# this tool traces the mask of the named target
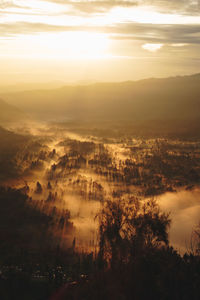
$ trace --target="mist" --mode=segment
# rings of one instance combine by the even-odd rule
[[[180,252],[182,253],[193,251],[192,246],[192,234],[195,229],[199,227],[200,221],[200,192],[199,188],[195,188],[191,191],[180,190],[175,193],[167,193],[159,197],[158,200],[160,206],[163,211],[170,212],[171,221],[170,233],[169,235],[171,244]]]
[[[186,264],[192,266],[192,257],[198,261],[199,239],[200,191],[199,187],[200,153],[198,96],[199,92],[199,74],[191,76],[162,79],[150,79],[137,82],[105,83],[63,87],[49,90],[36,90],[1,94],[0,133],[0,198],[2,211],[0,236],[5,240],[0,250],[3,260],[2,267],[4,276],[12,270],[13,260],[16,269],[26,273],[26,265],[30,269],[29,274],[33,280],[41,278],[50,284],[60,285],[87,280],[89,274],[94,281],[94,272],[112,273],[121,264],[129,274],[130,266],[138,264],[147,257],[153,271],[156,263],[164,275],[168,267],[164,264],[180,262],[179,277],[183,276]],[[194,274],[191,266],[191,279]],[[14,254],[9,253],[12,247]],[[138,273],[144,274],[141,268]],[[163,262],[158,261],[163,258]]]

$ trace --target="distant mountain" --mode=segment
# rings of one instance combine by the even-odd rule
[[[118,83],[98,83],[89,85],[67,86],[58,89],[29,91],[3,95],[4,99],[11,104],[14,104],[35,117],[48,120],[78,119],[85,120],[137,120],[141,121],[152,120],[195,120],[200,118],[200,74],[196,74],[191,76],[183,76],[160,79],[153,78],[132,82],[133,81]]]
[[[59,88],[61,88],[65,83],[62,81],[54,81],[50,82],[45,82],[47,83],[41,82],[37,82],[25,83],[21,82],[14,84],[9,84],[11,85],[5,84],[0,84],[0,93],[9,93],[32,90],[40,89],[42,90],[46,90],[54,88],[54,89]]]
[[[1,99],[0,100],[0,124],[6,124],[6,123],[22,121],[27,120],[28,118],[25,113],[24,113],[19,109],[14,106],[7,103]]]

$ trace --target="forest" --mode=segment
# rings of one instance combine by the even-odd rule
[[[198,137],[176,134],[169,131],[162,135],[152,130],[144,135],[142,130],[136,134],[126,122],[117,127],[97,122],[91,126],[87,122],[83,123],[73,121],[42,123],[27,121],[22,128],[21,124],[1,127],[0,134],[1,138],[0,157],[1,176],[0,193],[1,209],[0,214],[0,295],[1,299],[110,299],[199,299],[200,291],[200,233],[198,208],[200,176],[200,142]],[[187,209],[189,210],[191,224],[187,229],[188,235],[183,236],[184,241],[177,238],[181,233],[180,227],[188,224],[185,220],[181,221],[178,215],[179,211],[183,212],[186,219]],[[181,195],[193,197],[182,203],[163,206],[164,200],[174,195]]]

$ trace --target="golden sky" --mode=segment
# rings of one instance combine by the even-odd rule
[[[48,81],[61,80],[65,82],[86,81],[113,81],[132,80],[147,77],[158,76],[166,76],[199,72],[200,54],[200,0],[190,0],[63,0],[0,0],[0,76],[1,82],[11,83],[21,81]]]

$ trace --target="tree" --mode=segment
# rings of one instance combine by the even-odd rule
[[[143,255],[147,250],[159,248],[159,247],[168,245],[168,228],[170,224],[169,215],[161,212],[154,198],[143,202],[134,197],[132,197],[127,201],[120,199],[113,201],[110,200],[106,201],[102,210],[98,215],[99,225],[99,260],[105,264],[105,262],[113,269],[117,268],[120,265],[129,263],[139,255]]]
[[[42,193],[42,186],[39,181],[38,183],[37,181],[35,193],[40,194]]]

